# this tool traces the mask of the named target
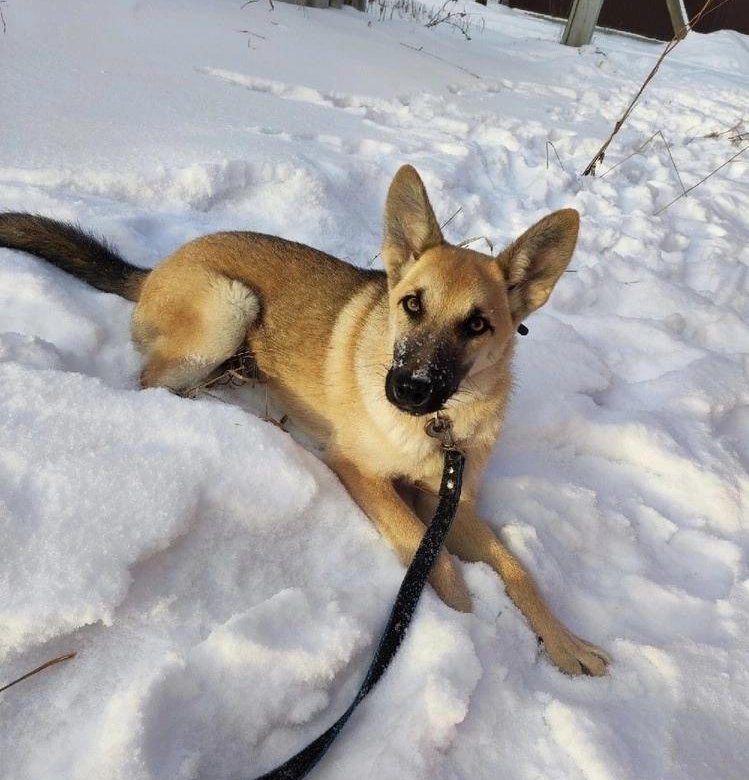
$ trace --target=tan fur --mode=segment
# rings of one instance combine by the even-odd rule
[[[327,460],[358,503],[394,547],[404,564],[411,560],[434,504],[444,462],[437,442],[424,434],[425,417],[405,413],[385,397],[385,375],[410,349],[427,366],[429,355],[446,351],[467,368],[460,385],[445,403],[467,463],[460,511],[447,543],[450,552],[467,561],[485,561],[504,579],[508,594],[543,641],[550,658],[566,673],[604,674],[607,660],[604,652],[572,635],[550,612],[529,574],[477,514],[474,504],[481,474],[501,429],[511,385],[511,361],[517,323],[545,302],[570,259],[577,239],[578,215],[572,208],[549,215],[522,235],[496,259],[445,243],[420,178],[414,169],[406,165],[397,172],[387,197],[383,254],[386,274],[358,269],[314,249],[274,237],[250,233],[221,233],[191,241],[153,270],[141,285],[133,320],[133,337],[145,357],[142,384],[183,390],[201,380],[240,348],[248,347],[283,408],[325,448]],[[443,551],[431,580],[442,599],[457,610],[470,610],[471,598],[451,555]],[[472,311],[479,311],[492,327],[480,336],[466,337],[463,329]],[[416,291],[424,308],[417,321],[404,309],[403,300]]]

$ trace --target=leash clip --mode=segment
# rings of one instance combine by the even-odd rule
[[[435,416],[428,421],[425,425],[425,431],[428,436],[439,440],[441,448],[448,451],[453,451],[458,450],[453,434],[452,427],[452,422],[448,416],[441,412],[436,412]]]

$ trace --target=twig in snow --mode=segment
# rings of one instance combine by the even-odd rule
[[[265,412],[263,418],[264,421],[269,422],[279,428],[284,432],[288,432],[284,426],[288,420],[288,415],[284,413],[278,421],[270,415],[268,387],[266,383],[265,390]]]
[[[440,225],[440,229],[444,229],[462,210],[462,207],[459,207],[453,214],[450,218]],[[380,257],[381,252],[378,252],[371,258],[366,267],[370,267],[378,257]],[[476,240],[475,238],[471,240]]]
[[[242,4],[240,8],[243,9],[247,6],[255,3],[260,1],[258,0],[244,0],[246,1]],[[269,0],[270,10],[274,10],[274,5],[273,0]]]
[[[367,7],[367,13],[372,13],[377,14],[378,20],[381,22],[387,19],[392,20],[397,14],[400,19],[408,18],[421,22],[427,13],[427,7],[419,0],[369,0]]]
[[[267,40],[266,36],[261,35],[248,30],[238,30],[237,32],[248,35],[249,36],[258,38],[263,40]]]
[[[724,137],[732,143],[737,144],[749,139],[749,132],[744,127],[744,120],[743,117],[739,121],[729,128],[725,130],[712,132],[705,135],[704,138],[719,139]]]
[[[477,241],[481,240],[485,241],[488,246],[490,250],[490,254],[494,255],[494,245],[488,237],[484,236],[477,236],[472,238],[463,240],[456,245],[460,247],[465,247]]]
[[[469,32],[473,18],[477,15],[467,11],[464,6],[462,11],[454,10],[457,0],[444,0],[443,4],[438,8],[433,10],[425,24],[427,28],[435,27],[441,24],[445,24],[458,30],[467,40],[471,40]],[[483,30],[484,18],[480,16],[481,24]]]
[[[6,0],[0,0],[0,22],[2,25],[2,30],[4,35],[7,31],[7,26],[2,7],[5,4]]]
[[[280,419],[276,419],[270,415],[268,386],[267,382],[259,370],[251,350],[244,350],[237,353],[222,365],[221,372],[181,392],[182,396],[189,398],[196,398],[200,396],[207,396],[222,403],[228,403],[225,399],[208,390],[216,386],[222,386],[239,387],[251,382],[253,388],[258,384],[265,386],[265,412],[261,419],[272,424],[286,432],[285,424],[288,420],[288,415],[283,414]]]
[[[703,136],[705,138],[719,138],[723,136],[738,130],[742,126],[743,119],[737,122],[729,128],[721,131],[714,131]]]
[[[668,142],[661,130],[659,130],[657,134],[661,137],[665,146],[673,167],[683,191],[683,194],[686,194],[686,191],[678,169],[674,160],[669,143]]]
[[[635,95],[615,125],[612,132],[585,168],[582,175],[595,175],[595,171],[598,164],[603,162],[608,147],[633,110],[647,86],[654,77],[665,58],[684,38],[675,36],[667,44],[660,56]],[[703,17],[725,4],[729,0],[706,0],[703,6],[687,24],[687,28],[691,30]]]
[[[74,658],[77,654],[75,651],[55,658],[46,662],[38,667],[0,688],[0,694],[20,682],[52,666]]]
[[[449,219],[447,219],[439,228],[443,229],[452,222],[455,217],[459,215],[458,214],[462,212],[462,207],[459,207],[453,214]]]
[[[749,148],[748,145],[737,152],[731,157],[702,179],[695,184],[685,190],[682,194],[678,196],[656,212],[655,211],[655,216],[660,214],[680,199],[685,196],[694,189],[703,183],[712,176],[735,159]]]
[[[422,47],[418,47],[402,42],[399,44],[404,47],[412,50],[447,64],[457,69],[466,73],[472,77],[477,79],[482,80],[482,76],[463,67],[432,53],[425,51]]]
[[[237,32],[247,35],[247,44],[248,48],[254,49],[251,42],[251,38],[257,38],[263,40],[268,40],[265,36],[255,33],[249,30],[237,30]]]
[[[549,139],[546,142],[546,168],[548,171],[549,165],[549,147],[552,148],[557,159],[561,169],[566,172],[561,160],[553,143]]]
[[[238,387],[251,382],[253,387],[257,384],[265,384],[265,380],[258,368],[251,351],[244,350],[237,353],[220,367],[220,373],[210,377],[205,380],[182,391],[181,395],[192,398],[205,394],[215,398],[217,397],[208,392],[208,388],[218,385],[228,385]]]
[[[663,132],[659,129],[648,138],[644,143],[631,153],[617,163],[606,170],[601,176],[602,178],[615,169],[642,151],[656,136],[660,136],[665,146],[682,190],[682,194],[686,194],[686,189],[683,182],[671,152],[670,146],[667,141]]]

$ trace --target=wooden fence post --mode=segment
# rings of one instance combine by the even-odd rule
[[[666,0],[666,2],[676,38],[683,39],[686,35],[688,31],[688,20],[682,0]]]
[[[574,0],[562,38],[562,44],[578,47],[590,43],[595,26],[599,16],[603,0]]]

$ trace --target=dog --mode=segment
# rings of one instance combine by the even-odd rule
[[[387,194],[382,255],[385,272],[358,268],[305,245],[253,232],[222,232],[190,241],[150,271],[129,264],[107,245],[76,227],[33,214],[0,213],[0,245],[41,257],[99,289],[135,301],[131,334],[144,359],[140,381],[144,388],[165,387],[179,393],[203,381],[239,351],[248,349],[272,392],[287,413],[322,446],[327,462],[365,513],[390,542],[405,565],[413,557],[435,505],[444,462],[439,442],[425,434],[425,422],[440,411],[451,418],[455,440],[466,455],[463,493],[453,527],[429,579],[438,594],[452,609],[470,611],[471,597],[452,555],[468,562],[487,562],[502,577],[508,594],[542,642],[551,660],[566,674],[604,675],[609,659],[604,651],[572,634],[551,612],[530,575],[476,512],[475,501],[482,471],[500,433],[511,388],[511,366],[516,329],[530,314],[544,304],[571,259],[578,238],[579,214],[573,209],[562,209],[543,218],[495,257],[446,243],[419,174],[408,164],[397,171]]]

